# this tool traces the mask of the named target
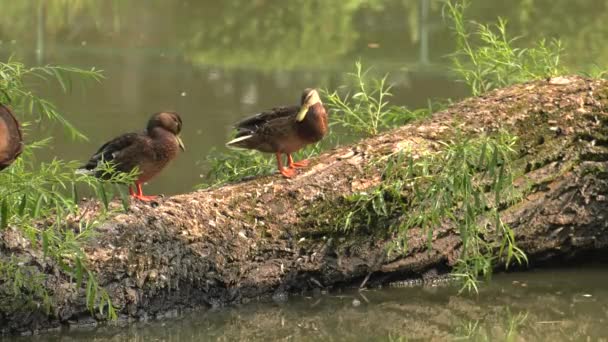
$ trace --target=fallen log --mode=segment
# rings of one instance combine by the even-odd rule
[[[406,253],[387,256],[386,248],[391,239],[375,234],[333,232],[318,214],[318,207],[339,209],[343,196],[364,190],[380,182],[380,174],[366,167],[370,160],[409,146],[413,153],[442,149],[440,142],[450,138],[456,129],[468,137],[500,128],[518,137],[521,148],[515,163],[522,175],[515,183],[525,183],[529,189],[519,202],[504,208],[501,218],[515,230],[518,245],[526,252],[531,262],[560,260],[607,248],[608,244],[607,198],[608,188],[608,81],[571,76],[532,82],[493,91],[480,97],[467,99],[422,121],[323,154],[314,160],[310,168],[291,180],[270,176],[167,198],[156,207],[134,203],[128,213],[117,215],[97,229],[98,234],[86,250],[91,268],[123,318],[152,317],[174,309],[244,303],[261,298],[283,298],[288,294],[320,288],[328,289],[365,283],[370,286],[449,270],[458,257],[461,242],[457,231],[444,227],[435,231],[430,249],[425,236],[412,231]],[[44,261],[42,254],[32,252],[28,242],[14,229],[4,232],[0,251],[5,255],[25,255],[48,276],[46,284],[55,299],[51,317],[35,310],[1,314],[0,327],[4,332],[43,329],[90,317],[83,289],[76,290],[70,280]]]

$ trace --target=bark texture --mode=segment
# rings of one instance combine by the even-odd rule
[[[606,248],[608,244],[606,212],[608,208],[608,82],[572,76],[532,82],[490,92],[480,97],[467,99],[425,120],[326,153],[313,160],[311,167],[292,180],[283,179],[277,175],[167,198],[156,207],[134,203],[129,213],[118,215],[100,227],[98,236],[87,249],[92,269],[97,272],[99,283],[106,288],[121,316],[135,318],[153,316],[178,308],[244,303],[261,298],[281,299],[288,294],[314,289],[358,285],[370,274],[366,284],[374,285],[448,270],[456,260],[461,242],[457,232],[448,227],[436,230],[430,251],[425,236],[412,230],[407,254],[386,256],[386,247],[390,239],[364,233],[340,234],[329,229],[332,208],[339,209],[343,196],[372,187],[381,180],[379,172],[366,167],[372,159],[408,147],[414,154],[441,150],[440,141],[449,139],[457,129],[469,136],[501,128],[519,137],[521,149],[515,165],[526,174],[517,181],[518,186],[528,189],[520,202],[503,210],[503,218],[516,232],[517,242],[533,262],[559,260]],[[19,234],[14,230],[5,232],[0,251],[7,254],[28,255],[49,277],[47,284],[57,299],[51,319],[37,312],[2,317],[0,328],[7,332],[50,327],[89,316],[83,290],[77,290],[38,254],[31,251],[27,241],[10,236]]]

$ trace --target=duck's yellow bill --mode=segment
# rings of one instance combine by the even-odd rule
[[[185,147],[183,142],[180,137],[176,135],[176,139],[181,150],[184,151],[185,151]]]
[[[304,106],[301,107],[296,117],[296,121],[299,122],[303,121],[308,111],[308,107],[304,105]]]

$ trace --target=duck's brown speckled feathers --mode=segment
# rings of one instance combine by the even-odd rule
[[[140,133],[126,133],[111,140],[102,145],[97,151],[82,168],[88,170],[95,170],[102,161],[113,164],[116,171],[128,173],[140,164],[140,160],[147,159],[155,159],[154,152],[151,146],[153,144],[150,138],[146,134]],[[97,177],[102,177],[102,170],[95,173]]]
[[[3,105],[0,105],[0,170],[2,170],[9,166],[23,151],[23,139],[19,124],[12,112],[9,108]]]
[[[88,170],[94,171],[97,177],[108,177],[101,171],[95,171],[102,161],[112,163],[117,171],[128,173],[137,167],[140,173],[136,183],[139,191],[142,184],[155,176],[172,160],[177,156],[179,150],[183,145],[178,135],[181,131],[182,121],[178,114],[173,112],[162,112],[152,116],[144,133],[127,133],[113,139],[101,146],[98,150],[82,168]],[[150,196],[143,196],[140,191],[136,198],[145,199]]]
[[[236,138],[255,133],[259,128],[265,125],[269,122],[278,119],[282,117],[287,117],[295,115],[299,110],[301,106],[291,106],[287,107],[281,107],[273,108],[267,111],[256,114],[248,117],[236,123],[234,126],[237,129]]]
[[[328,116],[315,89],[306,89],[301,97],[301,106],[279,107],[245,118],[235,124],[236,134],[234,139],[227,143],[228,146],[256,150],[269,153],[287,154],[290,168],[297,167],[305,163],[294,163],[291,159],[291,153],[295,152],[307,145],[320,141],[326,134],[328,130]],[[279,161],[279,171],[289,178],[294,173],[290,171],[283,172]]]

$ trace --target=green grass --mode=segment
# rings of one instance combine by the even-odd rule
[[[484,24],[466,21],[464,15],[469,2],[465,0],[457,0],[455,1],[447,1],[444,10],[444,17],[450,24],[457,40],[457,51],[450,56],[455,74],[468,85],[473,95],[477,96],[493,89],[531,80],[560,75],[565,71],[560,62],[563,51],[561,41],[556,39],[538,41],[533,47],[520,47],[516,45],[518,37],[512,38],[507,34],[507,21],[499,17],[496,24]]]
[[[26,240],[33,253],[41,252],[46,264],[57,267],[61,273],[54,276],[69,278],[74,288],[86,291],[87,305],[91,311],[96,310],[110,318],[116,318],[115,311],[105,290],[100,286],[89,268],[84,248],[94,235],[95,227],[114,211],[110,205],[111,198],[118,194],[125,210],[128,206],[128,198],[123,186],[135,180],[137,170],[130,174],[115,174],[106,181],[101,181],[91,176],[74,173],[80,162],[68,162],[57,159],[47,162],[38,162],[35,154],[53,142],[50,137],[37,141],[28,141],[27,128],[34,120],[38,125],[57,121],[73,139],[87,139],[78,129],[66,120],[57,108],[51,102],[36,95],[33,90],[41,83],[47,87],[52,80],[68,93],[72,87],[72,79],[100,81],[103,77],[99,71],[57,66],[29,67],[9,59],[8,63],[0,63],[0,102],[11,106],[25,128],[25,148],[23,154],[8,168],[0,172],[0,233],[4,235],[10,231],[18,231]],[[0,309],[8,315],[13,311],[34,307],[43,309],[50,315],[55,299],[46,284],[47,275],[28,261],[14,256],[2,255],[0,259]],[[74,219],[84,215],[79,205],[79,189],[91,192],[102,204],[102,211],[88,219]],[[101,168],[106,172],[113,173],[112,165],[106,165]]]

